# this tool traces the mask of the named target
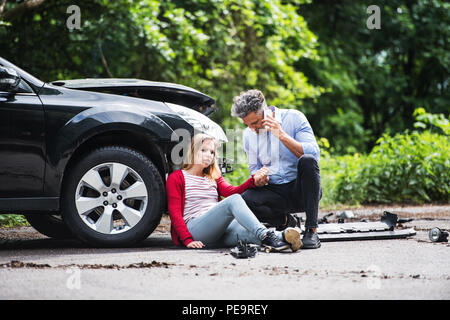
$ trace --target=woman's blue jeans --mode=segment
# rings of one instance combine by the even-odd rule
[[[187,222],[187,227],[192,236],[195,241],[202,241],[207,247],[229,247],[236,246],[239,239],[254,244],[261,245],[261,239],[267,231],[267,228],[262,224],[259,221],[248,207],[240,194],[235,194],[221,201],[202,216],[193,218]],[[281,233],[277,232],[278,237],[281,237]]]

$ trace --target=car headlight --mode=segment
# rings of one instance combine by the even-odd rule
[[[201,132],[209,135],[215,138],[222,143],[229,142],[224,132],[221,127],[206,116],[192,109],[175,104],[171,103],[166,103],[169,108],[180,115],[180,116],[197,130]]]

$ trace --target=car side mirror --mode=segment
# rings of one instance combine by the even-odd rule
[[[0,91],[13,92],[19,87],[19,85],[21,78],[14,69],[1,66],[0,67]]]

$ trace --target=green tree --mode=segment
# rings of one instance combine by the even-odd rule
[[[366,11],[369,4],[364,1],[337,1],[325,0],[299,6],[297,10],[306,20],[310,29],[318,36],[319,45],[317,49],[320,60],[298,60],[298,69],[303,70],[310,82],[316,86],[325,87],[327,92],[313,101],[319,110],[309,118],[317,133],[328,138],[332,144],[341,152],[370,151],[382,133],[396,133],[412,127],[414,122],[413,111],[418,105],[433,113],[448,113],[450,100],[449,87],[450,50],[448,44],[450,37],[450,4],[445,1],[434,0],[390,1],[377,1],[381,15],[381,29],[368,30],[366,22],[370,15]]]
[[[216,1],[196,0],[182,0],[159,1],[155,0],[133,1],[120,0],[116,1],[88,0],[76,2],[81,10],[81,30],[69,31],[66,26],[67,8],[73,1],[42,1],[33,8],[23,11],[20,15],[12,14],[21,4],[7,2],[2,18],[11,25],[0,27],[0,45],[3,56],[46,81],[68,78],[91,77],[133,77],[158,81],[175,82],[191,86],[216,98],[220,107],[214,118],[225,126],[233,126],[240,123],[229,116],[233,96],[246,89],[259,88],[264,91],[269,102],[284,107],[303,108],[303,100],[320,96],[321,87],[312,86],[295,64],[301,59],[317,59],[317,39],[309,29],[303,17],[296,13],[295,6],[304,1],[287,4],[280,0],[220,0]]]

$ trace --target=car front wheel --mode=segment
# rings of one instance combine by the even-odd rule
[[[129,148],[118,146],[110,146],[97,149],[81,160],[76,166],[72,168],[63,189],[62,208],[62,214],[64,221],[73,234],[82,241],[92,246],[109,247],[120,247],[133,245],[149,236],[160,222],[165,198],[164,184],[156,166],[140,152]]]

